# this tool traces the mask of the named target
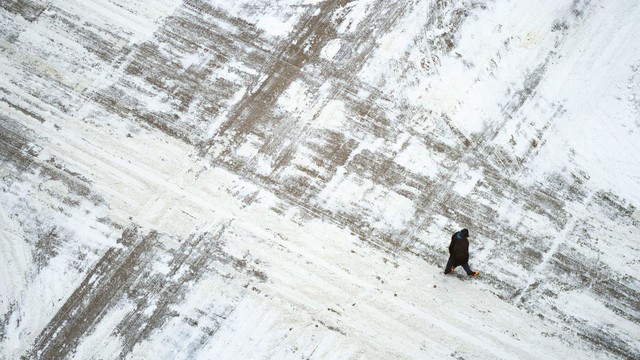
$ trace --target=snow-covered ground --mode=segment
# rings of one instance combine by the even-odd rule
[[[4,0],[0,4],[0,354],[7,359],[270,359],[621,358],[640,358],[640,142],[640,3],[635,0],[577,0],[265,1]],[[451,233],[465,227],[471,231],[471,266],[482,276],[442,275]]]

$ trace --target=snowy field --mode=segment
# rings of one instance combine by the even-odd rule
[[[640,355],[640,4],[639,0],[288,0],[0,0],[0,359],[639,359]],[[450,235],[464,227],[471,230],[471,267],[482,275],[468,279],[461,270],[443,275]]]

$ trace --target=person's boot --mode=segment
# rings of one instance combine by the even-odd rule
[[[475,271],[477,272],[473,272],[467,275],[471,277],[472,276],[474,277],[479,275],[479,272]]]

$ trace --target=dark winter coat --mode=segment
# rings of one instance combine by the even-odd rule
[[[469,251],[468,253],[469,243],[468,238],[462,236],[458,237],[459,232],[452,234],[451,242],[449,246],[449,255],[454,259],[453,265],[454,267],[468,263],[469,257]]]

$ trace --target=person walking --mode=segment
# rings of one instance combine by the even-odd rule
[[[449,246],[449,258],[445,267],[444,274],[452,273],[457,266],[462,266],[468,276],[478,276],[480,272],[475,272],[471,270],[468,263],[469,255],[469,240],[468,242],[469,233],[468,229],[462,229],[462,230],[453,234],[451,238],[451,242]]]

